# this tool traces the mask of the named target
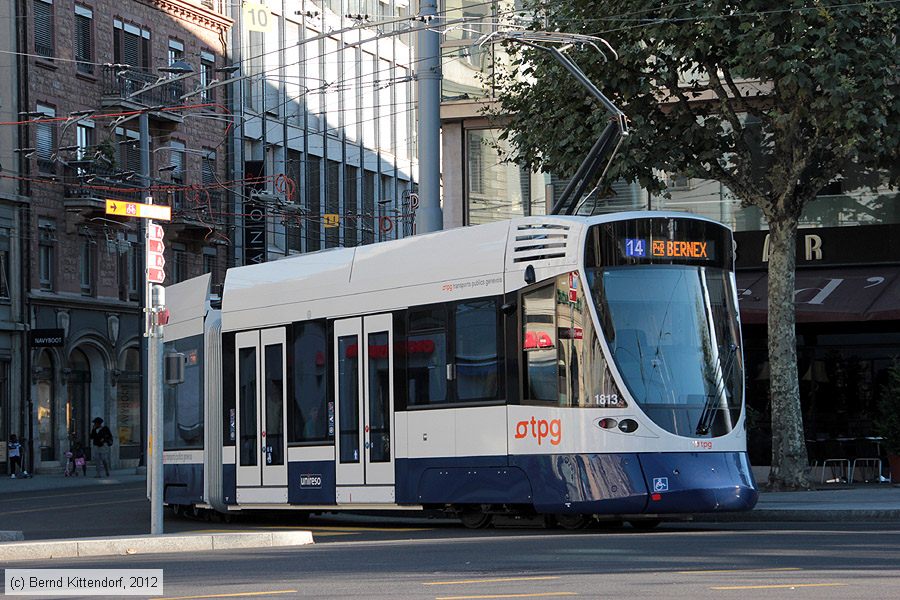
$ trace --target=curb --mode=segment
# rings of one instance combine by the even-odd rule
[[[8,542],[19,541],[24,540],[23,532],[19,531],[0,531],[0,542]]]
[[[789,509],[758,509],[747,512],[701,514],[693,515],[692,521],[700,523],[707,522],[771,522],[775,521],[810,522],[860,522],[883,521],[900,521],[900,509],[873,510],[857,509],[839,510],[835,509],[817,510]]]
[[[238,549],[302,546],[314,543],[311,531],[273,531],[257,533],[179,534],[152,536],[126,536],[116,537],[0,543],[0,561],[20,561],[42,559],[111,556],[163,553],[198,552]]]

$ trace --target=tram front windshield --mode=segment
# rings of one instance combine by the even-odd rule
[[[687,219],[656,218],[597,225],[588,240],[586,262],[589,287],[612,358],[632,397],[656,424],[675,434],[690,437],[711,437],[724,435],[733,429],[740,415],[743,392],[743,373],[732,272],[731,237],[726,228],[712,223]]]

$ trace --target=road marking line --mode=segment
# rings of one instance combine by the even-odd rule
[[[283,594],[294,593],[298,593],[298,590],[274,590],[272,591],[246,592],[238,593],[219,594],[211,595],[204,595],[173,597],[162,598],[159,600],[195,600],[220,598],[243,597],[259,596]]]
[[[742,590],[765,589],[788,589],[812,587],[840,587],[848,585],[843,583],[814,583],[810,584],[782,584],[760,585],[738,586],[729,586],[711,587],[710,590]]]
[[[549,592],[545,593],[508,594],[496,595],[481,595],[459,596],[436,597],[436,600],[479,600],[494,599],[517,598],[557,597],[566,596],[577,596],[576,592]]]
[[[533,577],[520,577],[498,578],[484,579],[462,580],[452,581],[430,582],[423,583],[423,585],[429,586],[444,585],[459,585],[481,583],[508,582],[547,580],[552,580],[559,579],[559,576],[537,576]]]
[[[763,568],[757,569],[736,569],[714,570],[679,571],[675,574],[691,575],[689,574],[710,574],[733,573],[756,572],[773,572],[796,571],[803,570],[800,568],[785,567],[787,568],[775,568],[767,569]]]

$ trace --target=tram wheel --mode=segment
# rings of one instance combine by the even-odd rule
[[[574,514],[558,514],[553,516],[553,519],[558,526],[567,530],[576,530],[585,528],[592,522],[592,515]]]
[[[182,514],[182,509],[181,505],[176,504],[172,504],[172,512],[175,517],[180,517]]]
[[[634,529],[642,531],[648,531],[653,529],[660,525],[661,521],[660,519],[644,519],[640,520],[628,521]]]
[[[465,527],[471,529],[480,529],[488,527],[492,521],[492,515],[486,513],[479,509],[467,509],[458,513],[458,517]]]

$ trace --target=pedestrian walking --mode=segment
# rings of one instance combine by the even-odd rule
[[[10,479],[16,479],[16,475],[17,469],[21,471],[21,445],[15,434],[11,434],[8,441],[8,456],[10,472]]]
[[[93,421],[93,427],[89,436],[92,443],[97,478],[101,478],[101,465],[105,470],[106,477],[110,476],[110,448],[113,443],[113,437],[108,427],[103,424],[103,419],[97,416]]]

